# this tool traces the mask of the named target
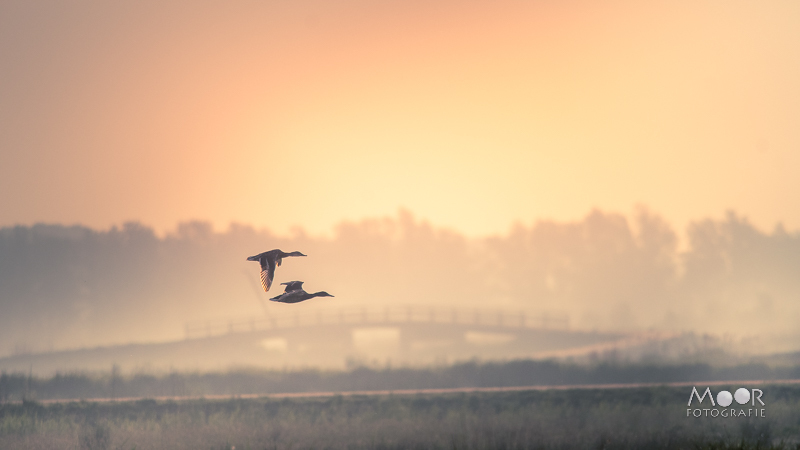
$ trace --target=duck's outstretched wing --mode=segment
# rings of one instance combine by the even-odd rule
[[[290,281],[288,282],[281,283],[281,284],[286,286],[285,291],[286,292],[302,289],[303,282],[301,281]]]
[[[261,272],[260,274],[262,286],[266,293],[268,292],[271,286],[274,277],[275,269],[275,260],[271,258],[267,257],[262,257],[260,260],[261,268]]]

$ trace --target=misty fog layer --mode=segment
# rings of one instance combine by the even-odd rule
[[[103,232],[79,226],[48,225],[20,226],[0,229],[0,354],[118,343],[181,339],[187,321],[263,314],[261,301],[282,292],[281,281],[302,280],[308,292],[324,290],[336,296],[293,305],[267,303],[269,311],[359,306],[380,307],[409,304],[567,313],[572,328],[627,331],[641,329],[686,330],[743,336],[798,333],[800,315],[800,234],[777,227],[769,233],[757,229],[732,212],[723,220],[702,220],[687,227],[685,251],[680,249],[678,233],[663,219],[641,208],[632,220],[619,214],[594,211],[578,222],[541,221],[529,226],[518,224],[506,235],[471,240],[454,231],[436,228],[404,211],[395,217],[341,223],[330,237],[309,236],[299,228],[289,237],[233,223],[226,232],[215,232],[207,222],[184,223],[162,239],[149,227],[132,222]],[[307,258],[287,258],[278,270],[270,293],[260,291],[258,265],[245,258],[273,248],[306,253]]]

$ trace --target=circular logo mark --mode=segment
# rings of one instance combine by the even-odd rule
[[[734,397],[738,404],[746,404],[750,399],[750,394],[748,390],[744,388],[740,388],[735,392]]]
[[[721,406],[725,407],[729,406],[732,402],[733,399],[731,394],[729,391],[723,390],[724,391],[720,391],[717,395],[717,403]]]

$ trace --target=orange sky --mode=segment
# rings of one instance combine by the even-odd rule
[[[135,219],[163,231],[189,219],[209,220],[222,229],[233,220],[286,232],[294,224],[320,234],[339,221],[395,213],[401,206],[434,223],[475,235],[504,232],[515,221],[579,219],[594,207],[626,213],[643,203],[677,225],[734,209],[768,230],[778,221],[795,230],[800,224],[800,2],[740,2],[440,1],[400,0],[182,2],[0,1],[0,226],[40,222],[79,223],[101,228]]]

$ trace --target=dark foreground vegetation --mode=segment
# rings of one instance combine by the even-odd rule
[[[378,390],[426,389],[481,387],[543,386],[593,384],[664,383],[715,381],[800,379],[800,366],[770,367],[764,364],[753,364],[724,367],[716,367],[705,364],[660,365],[606,363],[593,365],[568,364],[555,361],[517,360],[508,362],[468,362],[436,368],[374,368],[360,367],[347,371],[296,370],[292,371],[241,370],[222,373],[184,373],[119,375],[113,366],[106,374],[91,374],[83,373],[59,374],[49,378],[32,377],[21,373],[0,373],[0,401],[21,401],[25,398],[30,400],[152,397],[174,397],[214,395],[240,395],[297,392],[336,392]]]
[[[763,385],[766,417],[693,418],[685,416],[689,390],[684,387],[664,387],[613,389],[584,389],[479,393],[313,397],[167,401],[147,400],[119,402],[77,402],[45,404],[29,402],[0,405],[0,448],[29,449],[449,449],[783,449],[800,449],[800,386]],[[720,386],[731,391],[739,386]]]

